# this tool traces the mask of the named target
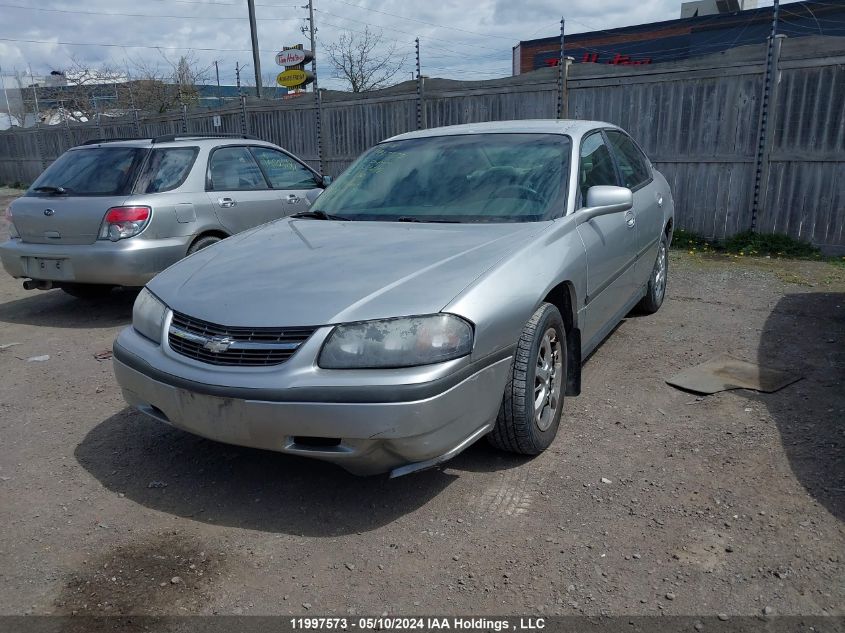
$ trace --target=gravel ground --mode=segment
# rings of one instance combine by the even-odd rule
[[[673,252],[668,301],[655,316],[627,319],[585,365],[583,396],[567,400],[559,436],[548,452],[531,460],[497,452],[482,441],[442,468],[395,480],[355,477],[323,463],[213,443],[148,420],[125,408],[108,361],[95,358],[129,322],[134,292],[122,291],[99,303],[84,303],[57,290],[25,292],[18,281],[0,275],[0,347],[0,372],[0,614],[487,614],[752,615],[756,614],[845,615],[845,388],[845,270],[823,263],[715,258]],[[702,398],[668,387],[663,379],[722,352],[799,372],[804,379],[772,395],[736,390]]]

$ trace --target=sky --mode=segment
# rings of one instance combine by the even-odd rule
[[[549,0],[454,0],[448,3],[412,2],[405,0],[314,0],[320,87],[336,89],[343,87],[320,50],[346,32],[355,35],[368,28],[382,34],[383,50],[395,45],[397,60],[405,59],[400,79],[411,79],[414,68],[414,37],[420,37],[423,75],[461,79],[488,79],[511,74],[511,48],[521,40],[557,36],[562,12],[569,33],[588,31],[679,18],[681,0],[571,0],[562,3]],[[246,66],[244,73],[254,83],[246,0],[91,0],[77,2],[55,0],[0,0],[0,68],[5,76],[16,70],[39,76],[67,68],[71,57],[83,65],[127,68],[137,63],[166,66],[165,57],[173,60],[192,50],[201,68],[211,68],[210,79],[214,81],[213,62],[217,60],[222,84],[234,84],[236,62]],[[302,43],[309,49],[308,36],[299,30],[307,24],[305,0],[255,0],[263,82],[283,69],[275,65],[274,55],[282,46]],[[759,6],[771,6],[771,0],[761,0]]]

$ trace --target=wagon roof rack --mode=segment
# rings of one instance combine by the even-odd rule
[[[96,138],[87,140],[82,143],[82,145],[90,145],[111,142],[125,141],[142,140],[147,140],[139,137],[115,137],[113,138]]]
[[[240,138],[252,140],[263,140],[253,135],[245,134],[228,134],[224,133],[208,134],[197,133],[195,134],[172,134],[162,135],[155,137],[125,137],[103,138],[97,138],[84,141],[81,145],[89,145],[112,142],[149,140],[154,144],[159,143],[172,142],[179,139],[206,138]]]
[[[263,140],[255,136],[248,134],[233,133],[231,134],[223,133],[207,134],[198,133],[194,134],[171,134],[158,136],[152,139],[152,143],[156,143],[171,142],[179,139],[202,138],[238,138],[254,140]]]

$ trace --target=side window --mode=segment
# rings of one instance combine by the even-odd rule
[[[649,181],[651,176],[648,160],[634,143],[626,134],[616,131],[607,131],[609,142],[614,150],[625,186],[631,189],[636,189]]]
[[[199,148],[191,147],[178,148],[155,149],[151,151],[146,170],[139,182],[136,191],[147,193],[158,193],[172,190],[180,186],[186,179],[197,155]]]
[[[319,186],[317,179],[311,171],[289,156],[279,151],[263,147],[251,147],[253,152],[273,189],[311,189]]]
[[[584,138],[581,147],[579,173],[579,181],[581,206],[585,206],[588,191],[590,187],[602,185],[618,186],[617,177],[611,153],[601,133],[597,132]]]
[[[209,165],[209,171],[210,189],[220,191],[249,190],[263,190],[268,188],[267,184],[251,153],[246,147],[238,146],[231,147],[221,147],[214,150]]]

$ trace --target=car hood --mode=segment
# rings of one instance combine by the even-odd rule
[[[253,229],[203,250],[165,270],[147,286],[175,311],[222,325],[262,327],[283,326],[315,326],[345,322],[437,312],[494,265],[552,223],[452,224],[321,221],[310,219],[286,219]]]

